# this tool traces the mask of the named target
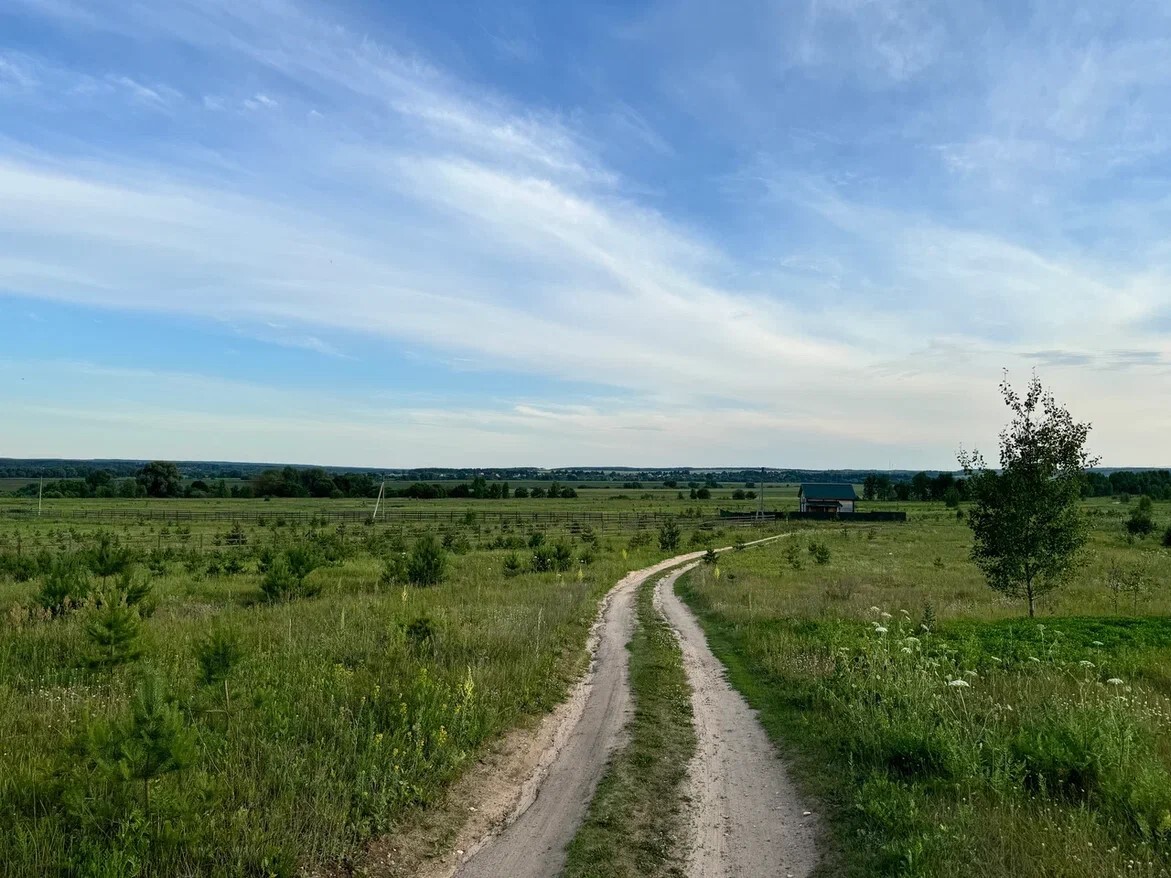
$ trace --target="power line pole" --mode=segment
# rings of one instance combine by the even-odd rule
[[[385,485],[385,478],[384,478],[381,485],[372,517],[372,522],[373,524],[376,520],[380,505],[384,495]]]

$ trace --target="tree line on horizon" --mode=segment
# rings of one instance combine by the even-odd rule
[[[95,466],[77,477],[28,484],[9,493],[17,497],[35,497],[41,490],[45,499],[134,498],[309,498],[376,498],[383,479],[373,472],[339,472],[320,467],[284,467],[263,469],[248,479],[221,479],[185,478],[177,463],[153,460],[128,474]],[[578,489],[551,478],[547,487],[509,489],[508,481],[494,480],[481,473],[459,482],[417,480],[406,486],[396,487],[402,481],[389,479],[384,496],[425,500],[447,498],[485,500],[553,497],[567,499],[576,498]],[[961,474],[923,471],[911,475],[871,472],[861,477],[862,500],[892,502],[937,501],[953,506],[971,499],[970,483]],[[1171,500],[1171,471],[1163,470],[1117,470],[1109,473],[1090,471],[1081,474],[1081,497],[1146,496],[1156,500]],[[678,478],[613,482],[626,488],[679,487],[685,484],[692,489],[690,499],[709,499],[711,490],[722,486],[722,482],[711,474],[702,481],[681,482]],[[742,482],[748,488],[756,488],[756,481]],[[758,473],[747,469],[739,475]]]

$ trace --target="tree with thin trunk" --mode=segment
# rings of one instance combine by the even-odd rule
[[[966,517],[975,537],[971,557],[987,577],[989,587],[1010,597],[1026,599],[1030,618],[1034,616],[1037,598],[1060,586],[1071,574],[1088,535],[1079,504],[1085,471],[1098,463],[1085,450],[1090,424],[1076,422],[1034,375],[1023,398],[1015,392],[1005,377],[999,388],[1014,417],[1000,435],[1000,471],[987,468],[979,452],[960,452],[959,461],[968,477],[972,504]]]

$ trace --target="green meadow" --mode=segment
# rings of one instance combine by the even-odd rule
[[[627,571],[662,558],[654,530],[601,534],[587,527],[486,527],[464,512],[440,527],[383,523],[357,526],[280,522],[293,503],[247,501],[267,516],[264,526],[195,522],[186,537],[175,525],[147,519],[81,525],[49,520],[4,521],[0,538],[0,809],[8,821],[0,839],[0,875],[287,875],[344,862],[374,836],[408,830],[441,803],[448,786],[501,734],[550,710],[582,667],[584,642],[601,595]],[[443,568],[414,570],[418,545],[429,545]],[[704,542],[729,537],[688,524],[683,539]],[[430,831],[439,838],[458,827],[441,824]]]
[[[1043,598],[1032,621],[1023,604],[992,592],[968,557],[972,538],[964,520],[941,503],[869,504],[910,511],[906,524],[775,523],[764,529],[721,529],[713,513],[737,501],[679,501],[677,492],[649,500],[433,501],[395,506],[375,523],[330,520],[332,510],[373,506],[329,500],[55,501],[68,514],[5,518],[0,529],[0,807],[12,820],[0,839],[0,875],[292,875],[346,864],[369,840],[426,825],[434,844],[454,835],[461,809],[445,807],[450,786],[499,736],[548,712],[583,667],[585,638],[601,595],[627,571],[660,560],[657,520],[584,522],[573,510],[668,511],[681,523],[680,550],[736,543],[770,531],[791,533],[777,544],[726,553],[680,580],[680,591],[701,617],[712,644],[821,809],[827,830],[824,875],[989,876],[1168,875],[1171,868],[1171,552],[1160,545],[1171,504],[1154,504],[1155,534],[1129,538],[1123,525],[1133,505],[1104,498],[1083,503],[1092,537],[1071,582]],[[677,863],[679,777],[692,741],[676,647],[643,593],[632,657],[637,721],[569,856],[573,874],[594,874],[598,851],[622,849],[615,866],[632,875]],[[227,515],[165,521],[159,514],[211,510]],[[396,509],[436,510],[430,521],[395,514]],[[505,508],[512,521],[480,513]]]
[[[1085,504],[1092,538],[1071,582],[1041,600],[1036,620],[1025,618],[1025,605],[992,592],[968,558],[972,534],[952,509],[925,506],[907,524],[877,526],[798,526],[786,540],[749,552],[724,553],[716,568],[703,565],[679,582],[680,592],[700,616],[714,650],[729,667],[731,679],[753,704],[807,791],[823,803],[828,856],[822,870],[826,875],[975,876],[1171,875],[1171,554],[1157,538],[1128,539],[1123,524],[1129,506],[1104,499]],[[1171,520],[1171,506],[1155,504],[1158,535]]]

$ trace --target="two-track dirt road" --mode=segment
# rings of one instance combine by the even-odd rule
[[[612,751],[621,743],[631,707],[627,646],[635,625],[634,599],[638,588],[649,579],[699,559],[703,553],[694,551],[626,575],[603,600],[590,640],[592,666],[564,703],[536,733],[544,745],[526,781],[508,797],[493,791],[498,814],[478,812],[473,829],[484,837],[466,838],[453,859],[426,874],[462,878],[552,878],[563,868],[566,848],[580,825]],[[809,874],[815,861],[813,826],[753,712],[723,678],[722,667],[708,649],[700,627],[672,592],[677,571],[659,586],[658,601],[681,640],[689,681],[694,689],[693,704],[700,747],[691,769],[693,848],[688,855],[688,878],[795,876]]]

